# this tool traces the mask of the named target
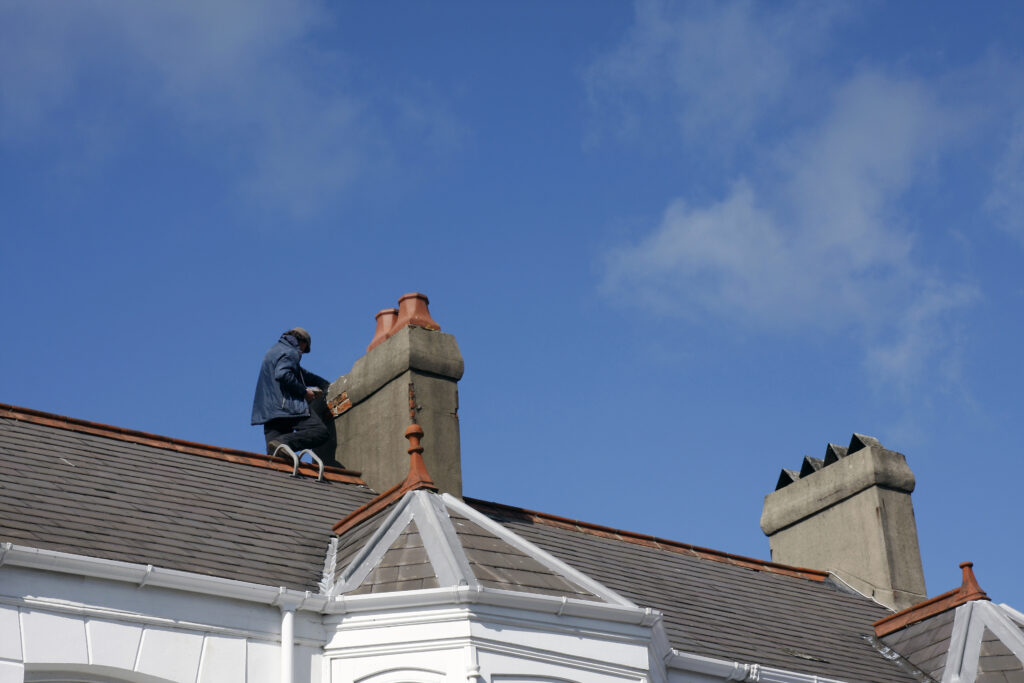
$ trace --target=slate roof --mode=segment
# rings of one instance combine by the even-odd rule
[[[355,594],[436,588],[440,586],[434,569],[429,559],[416,523],[412,521],[397,537],[360,585],[349,593]]]
[[[901,683],[918,680],[882,657],[869,640],[874,621],[891,613],[888,609],[868,599],[839,590],[823,573],[786,567],[596,526],[487,502],[467,499],[476,509],[638,605],[663,612],[667,634],[673,647],[685,652],[846,680]]]
[[[221,449],[0,405],[0,541],[94,557],[140,563],[268,585],[315,591],[322,576],[332,523],[374,496],[353,474],[334,469],[326,482],[290,477],[291,464],[269,469],[266,455]]]
[[[883,638],[883,643],[937,681],[942,681],[951,640],[955,611],[949,610],[931,619],[914,624]]]
[[[486,530],[479,524],[449,508],[449,514],[459,540],[475,577],[485,587],[557,596],[597,602],[599,597],[548,566],[536,557],[525,551],[513,547],[509,542]]]
[[[352,473],[332,469],[327,483],[289,477],[290,465],[268,466],[265,455],[204,446],[75,420],[0,404],[0,540],[27,546],[164,567],[315,592],[322,577],[333,524],[375,497]],[[505,543],[518,537],[635,604],[662,611],[671,645],[681,651],[852,681],[898,683],[916,680],[881,656],[869,641],[872,623],[890,612],[868,599],[839,590],[822,572],[782,566],[467,498],[463,511],[446,503],[454,531],[475,581],[494,587],[539,590],[560,573],[520,543]],[[377,536],[390,509],[345,532],[338,540],[336,571],[356,560],[364,546]],[[401,554],[415,548],[425,530],[419,519],[416,526],[386,549]],[[571,590],[579,600],[594,586],[575,583]],[[417,580],[430,581],[425,569]],[[527,564],[537,559],[543,570]],[[371,580],[387,583],[386,575]]]

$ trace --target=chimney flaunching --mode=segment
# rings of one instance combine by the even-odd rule
[[[824,460],[806,457],[800,474],[784,469],[775,491],[766,496],[760,526],[769,539],[773,561],[828,571],[858,591],[895,610],[903,609],[927,599],[911,497],[916,482],[903,454],[884,448],[878,439],[854,433],[848,449],[829,443]]]
[[[360,471],[370,487],[380,492],[402,482],[408,474],[409,458],[403,436],[407,427],[414,421],[421,425],[425,434],[422,445],[427,466],[439,490],[461,497],[462,492],[457,382],[463,375],[464,363],[454,337],[440,331],[440,326],[430,317],[426,295],[412,293],[399,299],[399,309],[386,309],[377,314],[377,329],[367,353],[355,362],[351,371],[331,384],[326,398],[337,430],[336,458],[346,467]]]

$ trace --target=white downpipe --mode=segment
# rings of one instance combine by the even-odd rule
[[[280,658],[281,670],[281,683],[293,683],[293,678],[294,666],[293,662],[294,656],[294,621],[295,611],[294,607],[282,607],[281,638],[281,654]]]

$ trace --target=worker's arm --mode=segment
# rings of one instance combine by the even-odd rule
[[[330,385],[329,381],[304,368],[301,368],[307,386],[314,386],[326,391]]]

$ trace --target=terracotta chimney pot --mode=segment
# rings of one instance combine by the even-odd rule
[[[387,308],[380,311],[375,315],[376,323],[376,327],[375,334],[366,350],[368,352],[387,339],[390,331],[398,315],[398,309],[394,308]]]
[[[428,309],[429,300],[425,294],[413,292],[403,295],[399,300],[398,315],[387,335],[392,336],[399,330],[408,325],[412,325],[431,330],[441,330],[440,325],[433,320]]]

